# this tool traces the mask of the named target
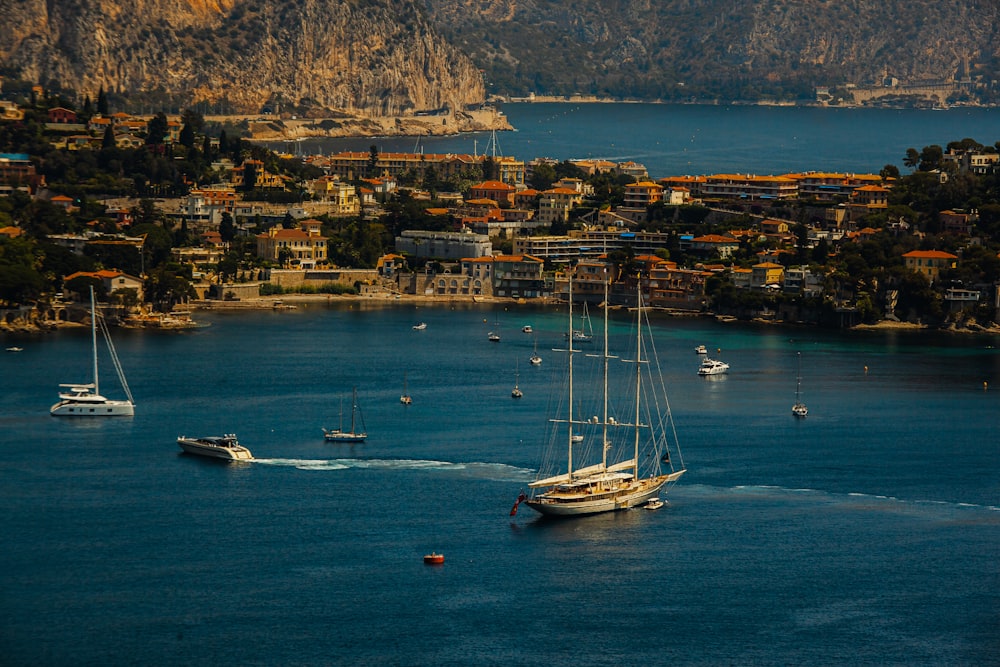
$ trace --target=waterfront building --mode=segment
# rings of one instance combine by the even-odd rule
[[[457,260],[463,258],[474,258],[492,255],[492,244],[488,236],[466,232],[440,232],[420,230],[405,230],[395,239],[396,251],[411,257],[434,259]]]
[[[320,235],[321,222],[313,219],[300,221],[298,228],[286,229],[275,226],[262,233],[257,235],[257,256],[265,260],[282,263],[289,262],[301,268],[315,268],[317,263],[325,263],[327,259],[327,239]]]
[[[517,298],[536,298],[542,296],[544,284],[543,276],[544,260],[526,255],[498,255],[493,257],[493,292],[495,296]]]
[[[679,268],[675,262],[662,260],[649,268],[649,305],[655,306],[689,310],[701,310],[705,304],[705,280],[714,273],[706,270],[688,269]]]
[[[782,286],[784,279],[784,266],[771,262],[763,262],[753,266],[751,270],[750,287],[759,289],[770,288],[773,286]]]
[[[111,295],[122,290],[134,290],[139,302],[143,302],[143,279],[130,275],[118,270],[109,270],[105,269],[93,272],[87,272],[79,271],[64,277],[62,282],[66,284],[77,278],[84,277],[96,280],[103,284],[106,294]],[[77,299],[82,301],[84,294],[76,294]]]
[[[932,283],[938,279],[941,270],[955,268],[958,257],[950,253],[936,250],[914,250],[902,255],[906,268],[926,276]]]

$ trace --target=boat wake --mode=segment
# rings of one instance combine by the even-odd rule
[[[255,459],[253,463],[281,467],[289,467],[309,471],[336,471],[356,469],[364,470],[409,471],[437,471],[460,477],[506,482],[526,482],[532,480],[535,471],[499,463],[473,462],[452,462],[433,460],[393,459],[360,459],[356,458],[336,459],[296,459],[273,458],[269,459]]]
[[[1000,506],[961,502],[919,499],[905,499],[892,496],[855,492],[839,493],[807,488],[789,488],[765,485],[743,485],[726,488],[701,485],[685,485],[674,490],[675,495],[690,493],[707,496],[727,497],[740,496],[745,498],[806,500],[818,505],[837,505],[849,510],[906,514],[916,516],[931,516],[937,519],[975,520],[976,515],[990,523],[1000,523]]]

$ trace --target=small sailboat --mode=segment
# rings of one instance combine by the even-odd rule
[[[511,393],[512,398],[517,399],[523,397],[523,392],[519,388],[518,384],[519,374],[516,365],[515,374],[515,385]]]
[[[534,344],[534,350],[531,356],[530,355],[529,362],[533,365],[540,365],[542,362],[542,358],[538,355],[537,348],[537,337],[535,337]]]
[[[589,386],[599,390],[597,398],[602,406],[601,415],[581,420],[574,412],[574,355],[582,350],[575,349],[572,334],[572,288],[570,284],[566,390],[566,414],[550,419],[548,431],[550,452],[568,453],[555,470],[540,467],[537,479],[529,484],[530,495],[520,495],[510,513],[514,515],[521,501],[544,516],[579,516],[638,507],[661,495],[664,488],[685,474],[663,385],[663,376],[652,342],[647,309],[642,307],[642,294],[637,292],[636,329],[632,358],[624,361],[635,366],[626,373],[615,373],[616,387],[611,391],[609,365],[613,357],[608,350],[608,314],[606,308],[603,353],[595,356],[601,361],[602,387]],[[585,425],[598,435],[596,446],[578,445],[574,429]]]
[[[352,401],[350,430],[346,432],[343,428],[343,405],[341,402],[340,421],[340,428],[330,430],[323,428],[325,440],[331,442],[351,443],[364,442],[367,436],[363,416],[357,401],[357,393],[355,387],[352,393]],[[360,430],[358,430],[358,424],[360,421]]]
[[[796,386],[796,400],[792,408],[793,415],[800,418],[808,416],[808,408],[801,400],[800,394],[801,388],[801,352],[797,353],[798,359],[798,370]]]
[[[499,331],[499,322],[495,318],[494,327],[492,330],[488,332],[488,340],[491,342],[500,342],[501,339]]]
[[[93,379],[91,383],[59,384],[65,390],[59,392],[60,401],[50,407],[50,414],[56,416],[133,416],[135,404],[104,319],[97,313],[93,287],[90,290],[91,312],[92,364]],[[112,362],[128,400],[115,400],[109,399],[100,394],[98,363],[97,331],[99,325],[106,342]]]
[[[583,307],[583,311],[581,318],[580,328],[572,330],[571,334],[567,334],[573,341],[580,342],[591,342],[593,339],[593,328],[588,309],[588,304],[584,300]]]
[[[407,385],[407,380],[405,372],[404,374],[404,389],[402,394],[400,397],[400,402],[404,405],[409,405],[413,402],[408,392]]]

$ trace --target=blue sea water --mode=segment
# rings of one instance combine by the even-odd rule
[[[894,164],[904,172],[903,159],[907,149],[971,138],[989,146],[1000,140],[1000,110],[991,108],[957,108],[941,110],[638,104],[514,103],[501,107],[516,131],[496,133],[497,153],[529,161],[539,156],[557,159],[592,158],[640,162],[653,177],[723,173],[777,174],[800,171],[824,171],[877,173],[887,164]],[[373,144],[382,152],[495,154],[492,135],[482,132],[448,137],[357,138],[305,140],[299,144],[275,142],[272,148],[309,154],[351,150],[367,152]]]
[[[113,332],[137,404],[136,417],[93,421],[50,418],[57,384],[87,377],[90,337],[82,330],[16,339],[25,351],[0,355],[6,401],[0,417],[0,489],[4,534],[0,567],[0,663],[12,665],[294,665],[781,664],[1000,665],[1000,449],[997,444],[1000,343],[997,336],[969,337],[896,332],[846,333],[720,324],[707,319],[657,318],[656,337],[688,472],[669,492],[667,508],[544,522],[525,507],[512,519],[508,510],[537,465],[562,341],[563,315],[554,307],[464,305],[432,307],[354,303],[275,312],[197,313],[207,327],[181,333]],[[235,431],[259,460],[229,465],[180,454],[175,437]],[[340,402],[356,385],[370,440],[355,446],[326,444],[320,427],[337,425]],[[704,344],[733,367],[726,377],[698,378],[697,344]],[[797,353],[801,351],[806,420],[792,418]],[[544,364],[528,366],[535,339],[519,329],[532,324]],[[425,567],[421,556],[434,550],[447,555],[443,567]],[[413,406],[398,404],[405,373]],[[524,399],[510,399],[516,366]],[[499,345],[485,339],[497,321],[504,337]],[[612,337],[627,335],[627,321],[614,319]],[[117,397],[111,373],[104,373],[104,390]]]

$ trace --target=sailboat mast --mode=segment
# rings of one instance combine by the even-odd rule
[[[643,311],[641,293],[641,274],[637,274],[637,324],[636,328],[637,338],[635,402],[635,415],[634,422],[635,426],[634,437],[634,458],[633,479],[638,480],[640,425],[640,401],[642,364],[642,331]]]
[[[602,395],[603,405],[603,410],[602,421],[603,425],[602,434],[602,464],[604,469],[607,470],[607,456],[609,444],[608,437],[608,374],[609,370],[608,327],[608,282],[607,269],[605,269],[604,292],[604,319],[603,342],[603,391]]]
[[[91,312],[93,363],[93,372],[94,394],[100,394],[99,386],[97,340],[96,335],[96,319],[97,317],[94,290],[91,284],[90,289]]]
[[[569,305],[568,318],[568,405],[568,432],[567,436],[568,446],[568,456],[567,475],[571,477],[573,470],[573,438],[574,434],[573,413],[573,403],[574,399],[573,390],[573,298],[572,290],[573,276],[567,271],[568,281],[568,301]]]
[[[796,390],[796,403],[800,403],[800,396],[801,374],[801,353],[799,352],[797,353],[798,361],[798,368]]]
[[[356,387],[354,387],[352,393],[352,399],[351,422],[351,433],[353,434],[356,432],[355,427],[355,414],[357,406],[356,395]]]

